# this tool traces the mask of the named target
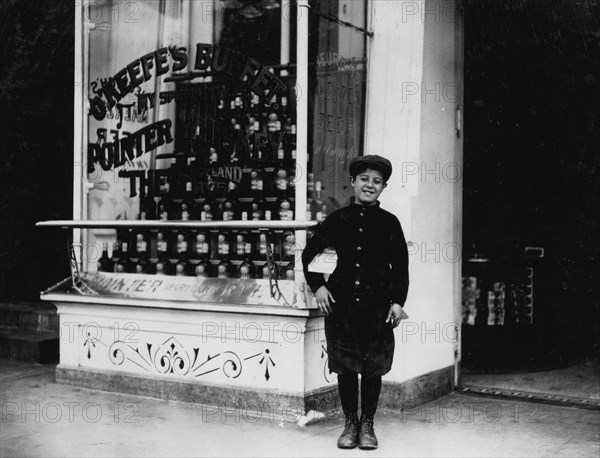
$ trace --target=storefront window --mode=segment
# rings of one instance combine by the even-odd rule
[[[311,214],[313,219],[321,220],[330,212],[348,203],[352,195],[347,167],[352,157],[362,154],[364,127],[366,67],[366,1],[337,1],[313,2],[311,12],[310,64],[309,68],[310,82],[309,100],[312,105],[309,109],[309,165],[308,186]]]
[[[347,167],[350,158],[360,153],[363,131],[365,55],[365,3],[361,1],[313,2],[310,11],[309,53],[309,163],[296,165],[297,97],[304,96],[296,89],[296,3],[285,0],[153,0],[143,1],[99,0],[86,6],[84,68],[90,110],[84,128],[88,185],[83,211],[91,220],[187,220],[194,221],[295,220],[296,185],[308,186],[310,219],[320,219],[349,199]],[[178,275],[263,277],[265,249],[261,234],[241,230],[231,231],[100,229],[87,233],[87,245],[103,246],[103,261],[87,266],[87,270]],[[294,234],[281,232],[270,242],[282,279],[293,279]]]

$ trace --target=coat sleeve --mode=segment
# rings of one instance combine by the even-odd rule
[[[394,217],[390,239],[391,256],[390,261],[392,269],[392,277],[390,285],[390,299],[391,303],[397,303],[403,307],[407,298],[409,283],[408,260],[408,253],[407,244],[399,221]]]
[[[308,266],[315,256],[321,253],[326,248],[332,245],[331,237],[333,222],[331,216],[330,216],[325,219],[325,221],[316,227],[314,235],[308,240],[305,248],[302,254],[302,260],[305,279],[312,292],[314,293],[322,286],[326,284],[326,283],[323,273],[309,272],[308,270]]]

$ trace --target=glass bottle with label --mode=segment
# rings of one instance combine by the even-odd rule
[[[284,237],[282,251],[283,259],[287,261],[293,261],[295,256],[296,244],[295,234],[289,230],[284,233]]]
[[[222,218],[223,221],[231,221],[236,219],[237,215],[237,201],[230,197],[227,197],[223,203]]]
[[[241,260],[246,258],[251,252],[251,244],[248,239],[248,234],[241,232],[236,234],[236,240],[234,246],[234,250],[235,258]]]
[[[165,192],[161,196],[157,204],[157,209],[158,219],[164,221],[168,220],[172,218],[171,211],[172,213],[172,201],[170,193],[170,188],[168,182],[165,186]]]
[[[227,239],[226,234],[222,233],[217,235],[217,257],[220,259],[225,259],[229,258],[231,250],[230,249],[230,244]]]
[[[275,194],[277,196],[283,196],[287,194],[288,182],[288,173],[285,169],[280,167],[275,170],[275,184],[274,182]]]
[[[218,219],[218,207],[216,201],[208,198],[201,203],[200,220],[203,221],[212,221]]]
[[[251,206],[251,219],[255,221],[260,220],[264,220],[265,218],[264,212],[265,210],[265,203],[263,199],[259,198],[256,198],[252,201]]]
[[[259,235],[257,245],[256,252],[261,258],[266,259],[267,257],[267,246],[268,248],[267,241],[267,237],[265,233],[261,232]],[[271,252],[274,253],[274,249],[275,249],[274,243],[270,242]]]
[[[194,246],[194,254],[196,258],[202,258],[210,256],[210,247],[209,240],[204,232],[200,232],[195,235]]]
[[[135,256],[140,257],[149,257],[150,253],[150,244],[148,241],[148,234],[142,230],[137,230],[135,237],[135,244],[134,248]]]
[[[285,221],[292,221],[294,218],[293,208],[292,203],[290,199],[286,197],[282,197],[277,200],[277,206],[276,204],[279,219]]]
[[[261,173],[257,169],[253,169],[250,173],[250,192],[253,197],[258,198],[262,197],[263,187],[263,179]]]
[[[195,210],[196,205],[194,192],[193,188],[193,184],[190,180],[186,184],[186,188],[179,210],[179,218],[183,221],[193,220],[196,219]]]
[[[175,231],[175,252],[177,259],[181,259],[187,256],[189,248],[189,244],[185,232],[181,231]]]
[[[156,235],[156,249],[157,257],[166,257],[169,252],[169,243],[167,239],[167,233],[163,231],[158,231]]]

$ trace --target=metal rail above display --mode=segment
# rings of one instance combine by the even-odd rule
[[[98,228],[169,228],[192,229],[196,228],[201,229],[236,229],[259,230],[304,230],[316,227],[317,221],[224,221],[169,221],[147,220],[51,220],[49,221],[41,221],[36,223],[37,227],[83,228],[93,229]]]

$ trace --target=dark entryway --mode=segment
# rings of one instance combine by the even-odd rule
[[[600,95],[600,2],[488,0],[464,2],[465,28],[464,256],[463,271],[466,318],[471,304],[470,324],[463,323],[462,366],[464,374],[534,372],[583,365],[597,367],[599,351],[600,219],[600,116],[598,106]]]

